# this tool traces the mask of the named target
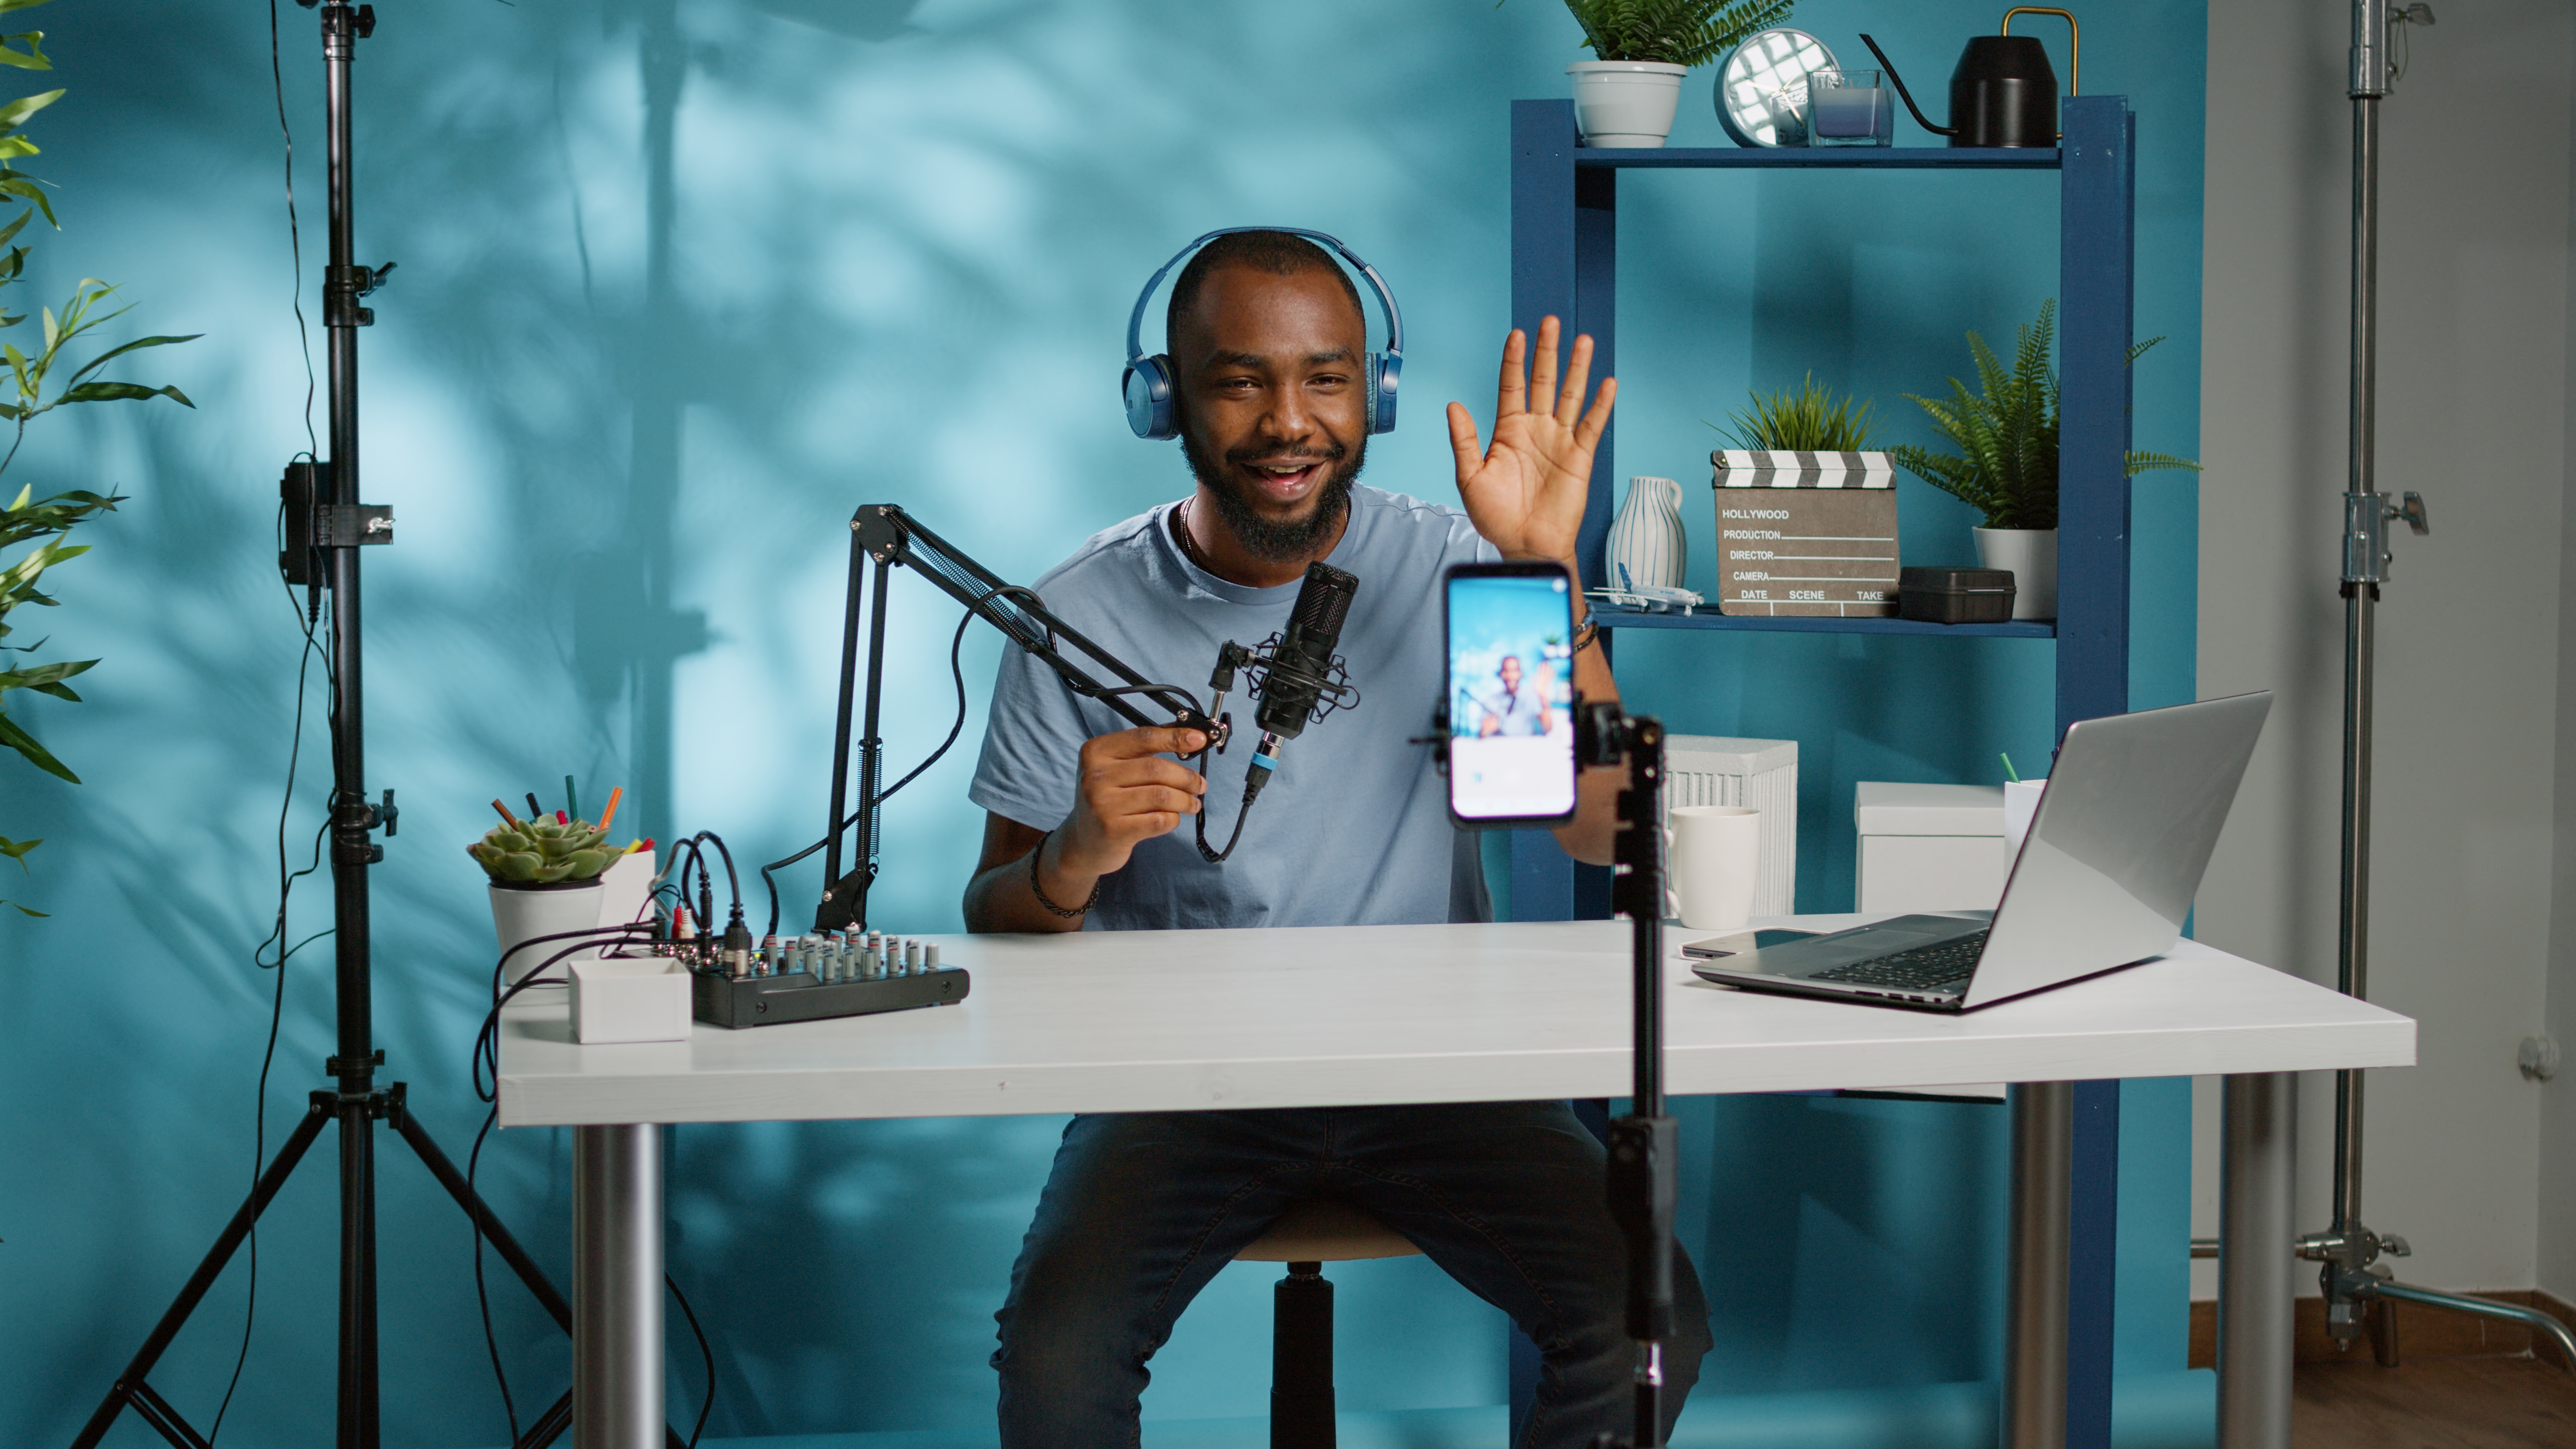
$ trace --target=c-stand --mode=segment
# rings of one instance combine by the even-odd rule
[[[1610,1209],[1627,1243],[1627,1329],[1639,1347],[1632,1449],[1660,1449],[1664,1437],[1662,1346],[1672,1335],[1676,1125],[1664,1112],[1662,1079],[1663,839],[1658,804],[1664,777],[1664,734],[1657,719],[1625,715],[1616,703],[1586,704],[1576,710],[1577,759],[1585,767],[1607,767],[1626,759],[1629,785],[1620,793],[1612,906],[1632,921],[1633,1083],[1631,1112],[1611,1122],[1607,1189]]]
[[[148,1375],[328,1122],[340,1126],[340,1242],[337,1443],[340,1449],[376,1449],[380,1439],[373,1125],[391,1125],[557,1323],[571,1332],[571,1307],[405,1107],[405,1083],[375,1084],[385,1056],[372,1046],[369,868],[384,856],[370,835],[380,825],[390,838],[398,816],[390,788],[372,805],[365,790],[359,548],[393,541],[390,508],[360,504],[356,329],[373,323],[372,310],[361,304],[393,268],[354,264],[352,243],[351,66],[357,42],[374,31],[373,7],[340,0],[297,0],[319,12],[326,76],[328,259],[323,290],[328,362],[330,459],[291,467],[284,483],[288,544],[279,561],[290,583],[306,585],[311,608],[329,590],[333,788],[330,800],[330,852],[334,890],[337,1050],[325,1064],[338,1089],[311,1093],[306,1113],[75,1440],[74,1449],[94,1447],[127,1407],[179,1449],[204,1449],[208,1442],[147,1382]],[[570,1424],[572,1396],[569,1390],[517,1440],[523,1448],[552,1442]]]

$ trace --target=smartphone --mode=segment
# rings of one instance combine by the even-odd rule
[[[1556,562],[1465,563],[1450,567],[1444,578],[1445,693],[1449,736],[1449,800],[1452,819],[1462,825],[1559,824],[1573,818],[1576,796],[1573,678],[1574,586],[1568,571]]]
[[[1817,932],[1784,928],[1766,928],[1706,939],[1685,944],[1681,949],[1685,956],[1702,959],[1729,957],[1744,952],[1771,948],[1815,936]]]

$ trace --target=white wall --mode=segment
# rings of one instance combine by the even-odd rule
[[[2451,0],[2413,41],[2410,70],[2383,109],[2379,487],[2426,493],[2436,533],[2402,540],[2378,616],[2381,627],[2370,995],[2421,1022],[2419,1066],[2369,1079],[2365,1220],[2414,1243],[2409,1280],[2468,1289],[2533,1285],[2544,1218],[2575,1205],[2568,1078],[2544,1089],[2517,1073],[2516,1042],[2542,1028],[2552,960],[2576,949],[2576,851],[2552,849],[2576,802],[2554,784],[2562,735],[2576,745],[2576,684],[2561,667],[2569,465],[2570,86],[2576,42],[2568,7],[2553,0]],[[2211,15],[2205,251],[2200,695],[2274,688],[2279,705],[2199,903],[2201,938],[2321,982],[2335,975],[2343,616],[2336,542],[2346,465],[2351,104],[2344,97],[2349,11],[2330,0],[2248,0]],[[2301,1227],[2327,1225],[2331,1079],[2301,1082]],[[2197,1232],[2215,1229],[2215,1135],[2203,1131]],[[2550,1283],[2576,1289],[2576,1240],[2553,1236]],[[2543,1102],[2555,1095],[2553,1189],[2542,1211]],[[2572,984],[2557,992],[2560,1037],[2570,1036]]]

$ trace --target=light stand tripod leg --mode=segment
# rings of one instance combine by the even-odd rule
[[[569,1333],[573,1325],[571,1306],[491,1209],[473,1192],[463,1176],[404,1105],[405,1083],[392,1084],[388,1118],[425,1166],[559,1326]]]
[[[219,1236],[73,1443],[73,1449],[91,1449],[100,1442],[120,1411],[129,1404],[158,1403],[158,1395],[150,1395],[144,1380],[253,1227],[330,1119],[331,1093],[314,1093],[306,1113]]]

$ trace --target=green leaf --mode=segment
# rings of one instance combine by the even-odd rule
[[[75,383],[116,357],[143,348],[183,343],[196,340],[204,334],[190,334],[183,336],[157,335],[131,341],[102,354],[78,370],[73,376]]]
[[[79,777],[57,759],[40,743],[4,715],[0,715],[0,744],[15,749],[32,764],[71,783],[81,783]]]
[[[24,859],[25,855],[43,843],[42,838],[23,841],[12,841],[4,837],[0,837],[0,855],[19,861],[23,870],[27,869]]]
[[[112,400],[139,400],[154,397],[167,397],[193,409],[194,405],[175,385],[153,388],[131,383],[107,381],[95,381],[80,384],[69,389],[52,404],[37,411],[44,411],[59,405]]]
[[[23,124],[36,113],[55,102],[66,92],[63,88],[40,94],[20,98],[0,106],[0,128],[14,128]]]
[[[0,170],[0,194],[16,195],[33,203],[45,216],[49,223],[59,229],[59,223],[51,209],[50,200],[38,184],[14,171]]]
[[[42,31],[32,31],[0,37],[0,64],[31,70],[51,70],[51,62],[41,51]],[[27,41],[27,48],[23,51],[10,48],[7,42]],[[0,12],[10,7],[0,6]]]

